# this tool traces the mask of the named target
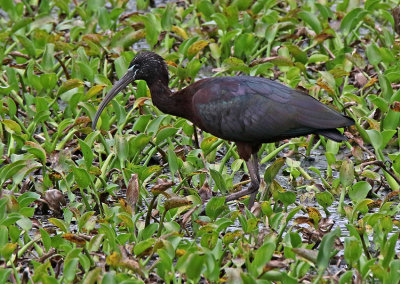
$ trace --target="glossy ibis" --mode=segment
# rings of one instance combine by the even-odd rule
[[[221,77],[202,79],[187,87],[174,93],[169,88],[169,76],[167,66],[162,57],[152,52],[140,52],[131,62],[128,71],[113,87],[101,103],[91,127],[95,128],[100,115],[110,100],[130,83],[140,79],[146,81],[151,93],[153,104],[165,113],[188,119],[201,129],[223,139],[236,142],[239,155],[246,162],[251,179],[251,183],[248,189],[229,195],[225,200],[230,201],[241,197],[250,194],[249,207],[253,204],[260,182],[257,153],[262,143],[268,143],[299,136],[310,134],[319,134],[335,141],[342,141],[347,139],[336,128],[354,125],[354,120],[339,113],[306,94],[265,78],[247,76]]]

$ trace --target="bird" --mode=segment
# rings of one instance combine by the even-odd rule
[[[150,91],[153,104],[164,113],[184,118],[190,121],[199,128],[219,138],[231,141],[236,144],[239,157],[246,162],[250,178],[250,184],[248,188],[226,196],[225,202],[235,200],[250,194],[248,205],[249,209],[254,203],[260,184],[259,164],[257,154],[262,144],[275,142],[290,138],[312,134],[320,135],[337,142],[344,141],[348,139],[336,129],[350,126],[354,124],[354,120],[332,109],[311,96],[301,91],[293,89],[280,83],[263,77],[241,76],[212,77],[199,80],[181,90],[172,93],[169,87],[169,75],[166,61],[159,55],[150,51],[143,51],[138,53],[130,63],[127,71],[107,94],[100,104],[91,125],[94,131],[100,115],[110,101],[127,86],[137,80],[145,80]]]

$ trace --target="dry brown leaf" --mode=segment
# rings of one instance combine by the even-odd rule
[[[129,206],[133,209],[134,209],[136,205],[139,198],[140,187],[139,185],[138,174],[134,173],[136,174],[133,174],[130,180],[129,179],[126,195],[126,199]]]
[[[82,246],[86,244],[86,240],[82,237],[71,233],[66,233],[62,235],[63,238],[71,242]]]

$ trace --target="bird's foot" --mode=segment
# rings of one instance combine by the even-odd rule
[[[225,200],[227,202],[234,200],[236,200],[242,197],[250,194],[251,195],[249,201],[248,207],[249,209],[253,206],[257,192],[258,191],[260,182],[258,181],[252,181],[248,189],[233,193],[227,196]]]

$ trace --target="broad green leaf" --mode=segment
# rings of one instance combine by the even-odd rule
[[[212,218],[212,219],[216,219],[226,208],[225,199],[225,197],[212,197],[208,202],[205,209],[206,215]]]
[[[317,34],[321,33],[322,29],[321,24],[318,19],[318,17],[314,16],[316,15],[307,11],[303,10],[304,11],[301,11],[297,14],[299,17],[301,19],[311,27]]]
[[[361,255],[362,251],[361,243],[360,242],[357,238],[353,237],[347,237],[345,238],[344,251],[344,255],[345,259],[350,265],[354,265],[354,263],[358,260]]]
[[[91,183],[91,179],[88,172],[85,170],[80,168],[74,167],[72,168],[75,180],[79,187],[83,188],[87,188],[90,184]]]
[[[227,190],[224,178],[223,177],[218,171],[211,169],[210,168],[210,173],[215,183],[217,188],[223,193],[226,193]]]

